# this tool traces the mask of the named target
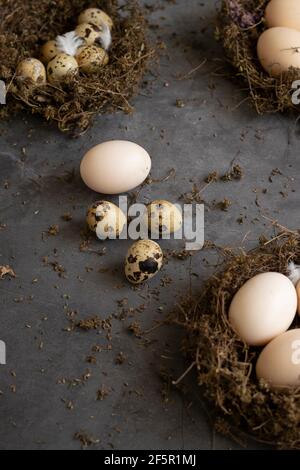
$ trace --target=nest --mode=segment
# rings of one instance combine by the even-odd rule
[[[132,109],[128,101],[137,91],[147,65],[147,60],[152,54],[146,38],[146,22],[141,9],[135,0],[120,2],[116,0],[25,0],[0,0],[0,79],[5,82],[7,90],[7,106],[0,106],[0,117],[4,118],[21,109],[29,110],[43,116],[48,120],[57,122],[60,130],[77,135],[89,129],[95,114],[122,110],[129,113]],[[20,81],[15,76],[17,64],[23,59],[29,57],[39,58],[41,44],[75,28],[79,14],[88,7],[98,7],[108,13],[114,22],[113,41],[110,53],[110,63],[101,69],[98,74],[89,77],[82,74],[76,78],[69,78],[60,86],[53,86],[49,84],[37,86],[29,81]]]
[[[257,41],[262,32],[266,29],[264,19],[264,12],[269,0],[222,0],[222,6],[219,14],[219,18],[217,30],[217,38],[221,40],[227,57],[234,68],[236,77],[242,80],[246,85],[248,94],[254,105],[258,114],[269,113],[273,113],[300,109],[292,101],[292,85],[294,81],[300,78],[300,70],[292,68],[286,73],[277,78],[270,77],[263,69],[259,62],[257,55]]]
[[[286,391],[271,391],[266,384],[256,380],[255,367],[261,348],[246,346],[233,331],[228,321],[228,311],[233,296],[247,280],[260,273],[271,271],[287,274],[287,266],[290,261],[300,262],[300,234],[284,232],[272,241],[262,241],[259,247],[248,253],[234,254],[230,251],[226,251],[226,262],[220,271],[207,281],[196,304],[183,306],[180,312],[179,323],[187,329],[187,335],[184,341],[184,350],[193,362],[191,367],[197,366],[197,373],[200,395],[206,398],[215,411],[217,430],[233,437],[246,437],[284,449],[300,449],[300,388]],[[291,328],[300,327],[300,320],[298,314]]]

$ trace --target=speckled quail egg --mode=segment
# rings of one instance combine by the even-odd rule
[[[93,204],[88,210],[87,215],[87,223],[91,231],[95,232],[98,238],[102,240],[111,239],[115,239],[119,237],[123,230],[127,221],[126,217],[122,210],[118,207],[112,203],[107,201],[98,201]]]
[[[80,24],[76,27],[75,32],[77,36],[84,40],[86,45],[101,44],[102,33],[102,29],[99,27],[95,25],[88,23],[83,23],[81,24]]]
[[[41,83],[41,84],[46,82],[46,70],[42,62],[34,58],[28,58],[21,61],[18,65],[16,72],[17,77],[24,78],[28,78],[37,83]]]
[[[151,240],[139,240],[131,246],[127,254],[125,264],[125,274],[128,281],[133,284],[140,284],[152,278],[161,270],[163,262],[163,253],[159,245],[155,242]]]
[[[80,24],[84,23],[88,23],[93,24],[97,26],[101,26],[103,21],[105,23],[111,28],[113,27],[113,22],[111,18],[103,11],[99,9],[95,8],[89,8],[82,12],[79,17],[78,22]]]
[[[58,49],[57,48],[56,41],[54,40],[49,40],[42,46],[41,51],[41,59],[43,63],[47,64],[53,59],[60,53]]]
[[[168,236],[171,234],[177,232],[181,228],[183,223],[181,210],[176,206],[168,201],[164,200],[156,200],[147,206],[147,211],[145,215],[145,219],[144,223],[153,237]]]
[[[108,64],[109,57],[105,50],[100,47],[93,45],[91,46],[81,47],[76,55],[76,59],[81,70],[88,74],[92,74],[99,71],[100,68]]]
[[[65,54],[58,54],[53,60],[49,62],[47,69],[48,79],[50,83],[53,83],[61,81],[68,76],[74,75],[78,72],[79,68],[78,64],[75,58],[69,55]]]

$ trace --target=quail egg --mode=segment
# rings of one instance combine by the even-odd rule
[[[153,237],[167,236],[178,231],[182,226],[182,214],[179,208],[173,204],[168,201],[164,200],[157,200],[149,204],[145,216],[145,225]]]
[[[50,83],[53,83],[61,81],[68,76],[77,74],[79,68],[77,62],[75,58],[69,55],[65,54],[58,54],[53,60],[49,62],[47,69],[48,79]]]
[[[98,238],[102,240],[111,239],[115,239],[119,237],[123,230],[127,221],[125,214],[117,206],[110,202],[106,201],[98,201],[93,204],[88,210],[87,215],[87,223],[91,231],[95,232]]]
[[[57,48],[56,41],[54,40],[50,40],[44,44],[41,49],[41,59],[43,63],[47,64],[53,59],[60,53]]]
[[[108,55],[105,50],[100,47],[93,45],[91,46],[81,47],[76,56],[77,61],[79,66],[82,71],[88,74],[92,74],[99,71],[100,68],[108,64],[109,59]]]
[[[42,62],[34,58],[28,58],[20,62],[18,66],[16,71],[16,75],[21,78],[27,78],[31,79],[34,83],[41,83],[41,84],[46,82],[46,71],[44,66]]]
[[[125,273],[128,281],[133,284],[140,284],[152,278],[161,270],[163,262],[163,253],[159,245],[155,242],[151,240],[140,240],[132,245],[127,254],[125,264]]]
[[[78,37],[82,38],[87,46],[97,43],[101,45],[102,32],[101,28],[95,25],[88,23],[81,23],[83,24],[79,24],[75,30],[75,34],[76,33]]]
[[[89,8],[82,12],[79,17],[78,22],[80,24],[84,23],[88,23],[93,24],[97,26],[101,26],[103,22],[106,23],[111,29],[113,26],[113,22],[111,18],[103,11],[99,9],[95,8]]]

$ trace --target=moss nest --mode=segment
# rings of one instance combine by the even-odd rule
[[[293,104],[291,96],[293,92],[292,85],[294,81],[300,78],[300,70],[292,68],[287,72],[276,78],[271,77],[265,72],[260,63],[257,56],[257,42],[260,35],[266,28],[264,17],[264,13],[269,0],[222,0],[222,5],[218,17],[218,24],[216,32],[217,37],[222,42],[225,53],[234,70],[233,76],[240,80],[245,86],[248,94],[258,114],[282,112],[289,110],[299,110],[299,106]]]
[[[147,66],[147,61],[153,53],[148,43],[146,35],[146,22],[141,8],[135,0],[124,2],[116,0],[25,0],[0,0],[0,79],[5,82],[7,90],[7,106],[0,106],[0,117],[4,118],[21,109],[27,110],[41,115],[49,121],[55,121],[61,131],[79,135],[90,127],[96,114],[121,110],[128,112],[132,110],[129,100],[137,92]],[[112,46],[109,52],[110,62],[96,74],[88,76],[81,73],[76,77],[68,77],[66,81],[58,86],[49,84],[37,85],[29,80],[19,80],[16,76],[17,65],[22,59],[30,57],[39,58],[42,44],[51,39],[75,29],[79,14],[88,7],[96,7],[105,11],[114,21]]]
[[[260,273],[271,271],[287,274],[288,263],[292,261],[300,264],[300,234],[283,231],[271,241],[262,240],[257,248],[247,253],[243,252],[237,254],[229,250],[224,252],[225,260],[220,270],[205,283],[196,302],[188,301],[180,310],[177,320],[187,333],[183,345],[183,349],[192,365],[197,368],[197,380],[200,396],[208,401],[210,411],[214,410],[213,414],[216,419],[217,430],[238,439],[242,437],[249,438],[284,449],[300,449],[300,389],[273,391],[264,383],[256,379],[255,366],[261,348],[247,346],[233,331],[228,320],[229,307],[234,295],[247,280]],[[290,329],[300,327],[300,319],[298,315]]]

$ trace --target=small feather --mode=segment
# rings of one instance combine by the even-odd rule
[[[289,278],[293,283],[296,286],[300,279],[300,266],[295,264],[294,262],[290,262],[288,266],[288,270]]]
[[[73,31],[65,34],[56,38],[57,49],[62,53],[64,53],[71,56],[75,56],[79,47],[84,43],[83,39],[78,36],[75,31]]]
[[[107,51],[110,47],[112,40],[111,31],[109,27],[105,22],[101,22],[101,34],[100,41],[103,48],[104,49]]]

